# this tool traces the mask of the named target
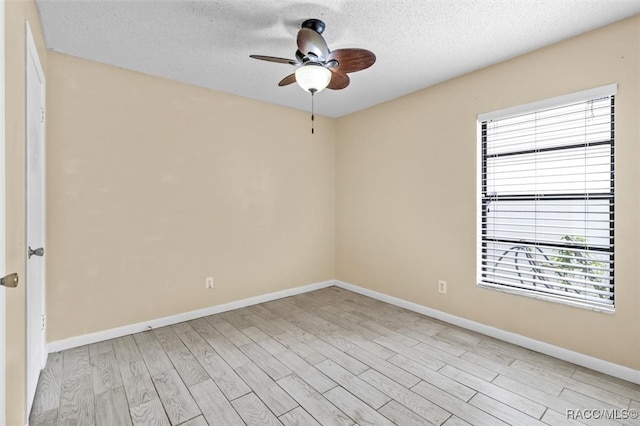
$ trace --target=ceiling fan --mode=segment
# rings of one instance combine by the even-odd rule
[[[313,95],[325,88],[336,90],[344,89],[349,85],[350,79],[347,74],[363,70],[374,64],[377,57],[369,50],[357,48],[347,48],[330,51],[322,35],[325,28],[325,23],[318,19],[308,19],[303,22],[297,36],[297,50],[295,54],[295,59],[290,59],[259,55],[250,55],[251,58],[272,62],[287,64],[297,67],[294,73],[283,78],[277,85],[284,86],[297,82],[299,86]]]

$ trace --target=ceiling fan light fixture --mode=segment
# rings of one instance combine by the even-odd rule
[[[299,86],[306,91],[313,94],[321,91],[326,88],[331,80],[331,71],[320,64],[309,63],[297,68],[295,72],[295,79]]]

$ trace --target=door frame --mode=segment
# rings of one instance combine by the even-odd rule
[[[5,3],[3,0],[0,5],[0,201],[1,205],[0,210],[0,276],[4,276],[6,272],[5,245],[5,219],[6,215],[5,178],[5,22],[4,15]],[[6,342],[6,315],[5,288],[0,285],[0,321],[3,321],[0,325],[0,424],[6,424]]]
[[[29,169],[28,162],[28,138],[29,106],[27,88],[28,83],[27,70],[32,60],[41,83],[40,87],[41,95],[42,118],[40,122],[42,143],[41,157],[42,161],[41,180],[43,202],[42,207],[43,222],[42,235],[43,247],[45,247],[46,238],[45,213],[46,209],[45,164],[45,146],[46,139],[44,113],[44,108],[46,104],[46,89],[45,75],[40,60],[34,38],[28,21],[25,21],[25,114],[25,247],[25,251],[29,244],[28,239],[28,173]],[[32,374],[29,370],[29,351],[28,316],[32,313],[28,295],[30,290],[28,272],[28,256],[25,256],[25,291],[26,295],[25,318],[27,332],[26,339],[27,344],[26,359],[27,370],[25,391],[26,395],[26,417],[30,415],[36,388],[30,389],[29,380]],[[46,256],[44,258],[45,266],[42,272],[41,303],[39,310],[44,325],[45,308]],[[43,328],[41,345],[42,351],[40,355],[40,370],[44,367],[47,357],[45,332]]]

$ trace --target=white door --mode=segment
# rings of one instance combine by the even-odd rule
[[[6,275],[5,254],[5,150],[5,92],[4,88],[5,84],[4,44],[4,7],[5,3],[3,0],[0,5],[0,276]],[[6,382],[5,378],[6,350],[6,345],[5,341],[6,331],[5,288],[0,286],[0,394],[0,425],[6,424]]]
[[[27,253],[26,276],[27,346],[27,416],[31,409],[39,375],[46,361],[45,332],[45,310],[44,287],[45,270],[44,245],[45,240],[44,201],[44,102],[45,90],[44,76],[30,28],[26,22],[26,93],[27,97],[26,114],[26,231]]]

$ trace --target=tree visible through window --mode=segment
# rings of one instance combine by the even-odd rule
[[[507,110],[487,114],[488,118],[479,117],[481,152],[480,205],[479,284],[574,301],[587,305],[613,307],[614,297],[614,102],[615,85],[581,93],[584,99],[576,100],[576,96],[548,101],[551,106],[542,106],[545,102],[537,103],[530,108],[518,107],[516,112]],[[602,95],[603,88],[612,93]]]

